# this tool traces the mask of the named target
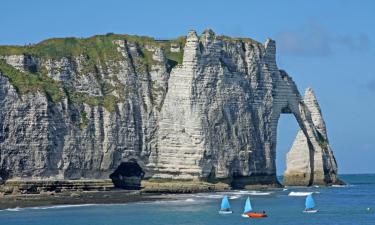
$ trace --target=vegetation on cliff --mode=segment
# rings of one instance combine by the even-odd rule
[[[4,76],[9,77],[8,78],[19,94],[20,93],[22,95],[31,92],[40,91],[46,93],[47,97],[51,100],[55,102],[60,100],[64,94],[62,91],[60,82],[58,82],[49,77],[45,73],[39,72],[41,73],[22,72],[18,70],[4,62],[4,60],[0,60],[0,71]]]
[[[60,59],[64,57],[69,58],[85,55],[92,64],[88,64],[87,66],[103,65],[104,61],[117,61],[122,60],[121,54],[117,50],[117,46],[112,42],[116,40],[125,40],[136,44],[140,47],[145,64],[149,64],[152,62],[150,52],[145,48],[148,46],[160,47],[164,49],[167,59],[174,61],[180,64],[182,61],[183,51],[177,52],[171,52],[170,50],[171,44],[177,44],[182,47],[185,42],[185,37],[180,37],[173,40],[157,40],[151,37],[132,35],[121,35],[109,33],[105,35],[97,35],[87,38],[55,38],[46,40],[34,45],[16,46],[0,46],[0,56],[11,55],[30,55],[42,59]]]
[[[124,59],[114,41],[119,40],[123,40],[136,46],[140,51],[138,56],[134,56],[133,60],[135,64],[137,72],[142,72],[147,73],[155,62],[152,58],[153,52],[149,49],[159,47],[163,49],[168,63],[170,67],[177,65],[182,63],[183,53],[182,47],[185,45],[185,37],[180,37],[173,40],[156,40],[150,37],[131,35],[121,35],[109,33],[105,35],[98,35],[87,38],[55,38],[46,40],[34,45],[18,46],[0,46],[0,59],[12,55],[23,55],[32,57],[39,61],[69,59],[83,57],[83,67],[78,74],[84,76],[89,73],[97,74],[99,70],[106,74],[117,71],[116,65]],[[26,71],[21,71],[6,63],[5,60],[0,60],[0,70],[3,75],[9,78],[11,83],[21,95],[37,91],[45,92],[52,102],[59,102],[63,97],[67,97],[71,102],[78,103],[85,103],[92,106],[102,105],[109,111],[115,111],[116,103],[123,100],[124,96],[135,90],[130,87],[125,87],[118,82],[114,86],[105,81],[99,76],[96,77],[97,81],[101,88],[104,96],[93,96],[73,90],[67,85],[60,81],[57,81],[48,76],[47,69],[39,63],[33,70],[26,68]],[[180,47],[182,51],[176,52],[171,51],[171,45],[176,45]],[[115,89],[121,94],[120,97],[116,97],[111,93]]]

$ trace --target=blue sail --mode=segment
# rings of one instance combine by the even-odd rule
[[[306,209],[311,209],[315,207],[315,203],[313,198],[311,194],[306,197],[305,205]]]
[[[229,208],[231,208],[229,202],[228,197],[226,196],[224,196],[223,200],[222,198],[221,206],[221,210],[231,209]]]
[[[246,201],[244,209],[244,213],[247,213],[252,211],[252,208],[249,196]]]

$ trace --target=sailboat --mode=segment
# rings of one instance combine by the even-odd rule
[[[250,198],[248,197],[245,203],[244,212],[243,211],[242,217],[249,217],[247,214],[251,212],[252,212],[252,208],[250,200]]]
[[[315,205],[314,198],[313,200],[312,194],[311,194],[307,196],[305,202],[305,210],[302,212],[307,213],[314,213],[318,212],[318,210],[313,208],[315,207]]]
[[[224,196],[221,203],[221,207],[219,213],[220,214],[229,214],[233,213],[231,209],[229,201],[227,196]]]
[[[266,213],[264,211],[261,213],[253,212],[252,206],[251,205],[250,198],[248,197],[245,203],[243,215],[242,213],[242,217],[251,218],[262,218],[267,217]]]

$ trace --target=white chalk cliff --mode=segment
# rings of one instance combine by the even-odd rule
[[[145,178],[200,180],[229,182],[233,187],[241,187],[248,184],[277,184],[275,158],[277,125],[281,113],[293,113],[301,129],[288,156],[285,182],[289,185],[333,184],[338,182],[336,162],[329,144],[324,121],[312,90],[308,89],[303,100],[291,77],[284,71],[278,69],[276,62],[276,43],[269,38],[264,45],[248,38],[233,38],[217,35],[211,30],[207,30],[199,37],[195,31],[190,31],[187,36],[173,40],[159,40],[143,37],[111,34],[84,39],[52,39],[32,46],[18,47],[0,46],[0,179],[65,179],[108,178],[120,164],[129,161],[136,162],[145,171]]]

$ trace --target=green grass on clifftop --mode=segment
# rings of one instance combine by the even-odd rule
[[[109,70],[109,65],[112,72],[116,72],[116,67],[117,63],[125,59],[118,50],[118,46],[113,42],[116,40],[124,40],[133,45],[138,45],[140,52],[140,56],[134,56],[133,60],[137,68],[137,72],[147,72],[151,65],[155,63],[152,57],[152,52],[148,49],[158,47],[163,48],[169,64],[173,66],[182,63],[183,53],[182,47],[185,45],[185,37],[180,37],[173,40],[156,40],[150,37],[131,35],[121,35],[109,33],[105,35],[98,35],[87,38],[52,38],[33,45],[17,46],[0,46],[0,56],[19,55],[26,55],[31,56],[37,59],[41,62],[48,60],[59,60],[63,58],[72,59],[79,57],[83,57],[82,68],[77,75],[82,76],[89,73],[98,73],[98,67],[105,75]],[[101,105],[109,111],[115,111],[117,102],[124,99],[122,98],[134,90],[130,87],[123,87],[119,82],[116,87],[103,80],[101,76],[97,76],[97,81],[101,86],[104,96],[98,97],[72,91],[65,83],[56,81],[49,77],[45,68],[38,65],[36,71],[28,71],[24,72],[20,71],[8,64],[4,60],[0,60],[0,70],[4,76],[8,77],[11,83],[21,95],[38,91],[44,92],[54,102],[58,102],[62,97],[66,96],[71,101],[77,103],[84,103],[94,106]],[[170,48],[172,44],[181,46],[181,52],[171,52]],[[115,89],[124,96],[120,98],[114,96],[110,93]]]
[[[46,40],[34,45],[18,46],[0,46],[0,55],[20,55],[25,54],[44,59],[60,59],[64,57],[69,58],[80,56],[87,56],[93,64],[99,64],[103,65],[104,61],[117,61],[122,59],[121,55],[117,50],[117,46],[112,42],[115,40],[125,40],[128,42],[136,43],[141,48],[146,64],[151,62],[147,56],[147,51],[145,48],[148,44],[149,46],[162,47],[165,51],[166,57],[171,60],[175,61],[178,63],[182,63],[182,59],[183,51],[178,53],[170,52],[170,48],[171,44],[179,44],[182,48],[185,43],[185,37],[180,37],[173,40],[166,40],[160,41],[150,37],[133,35],[121,35],[109,33],[105,35],[98,35],[87,38],[55,38]]]
[[[46,74],[25,72],[22,72],[18,70],[4,62],[4,60],[0,60],[0,70],[3,75],[9,79],[9,80],[15,88],[18,93],[22,94],[26,94],[32,92],[40,91],[45,93],[52,101],[56,102],[62,99],[63,93],[60,86],[60,83],[47,76]]]

